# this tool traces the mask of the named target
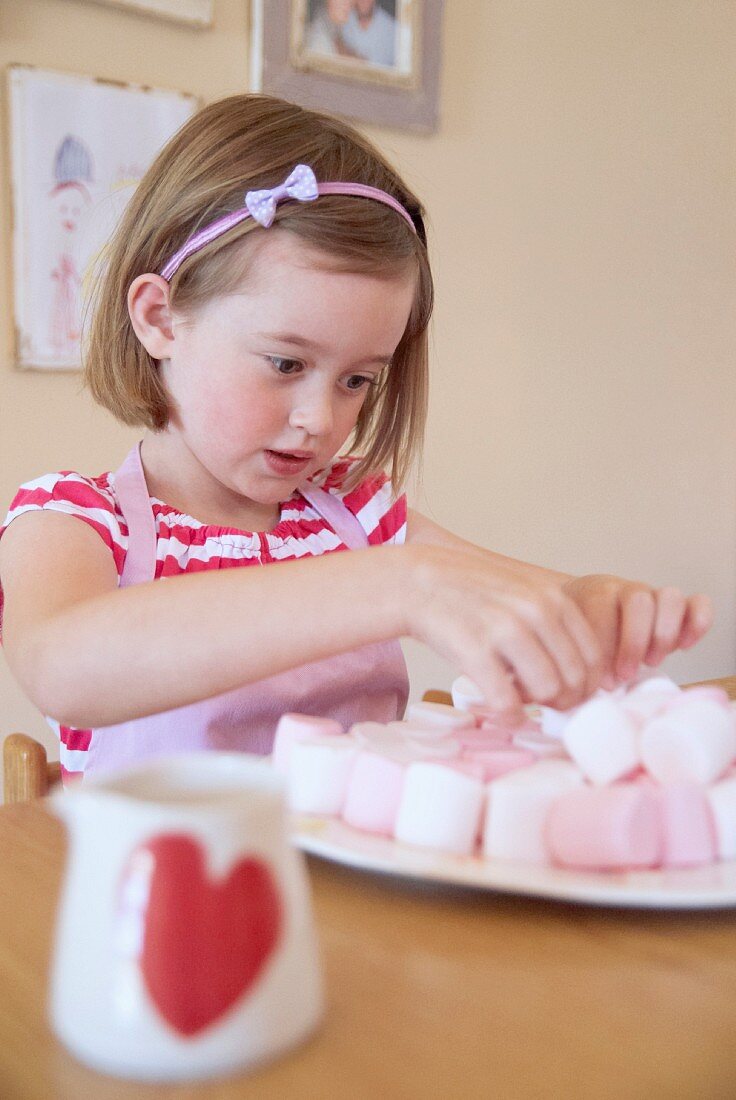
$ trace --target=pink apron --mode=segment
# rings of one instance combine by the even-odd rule
[[[266,754],[271,751],[276,724],[284,711],[336,718],[346,729],[358,720],[391,721],[403,715],[409,688],[406,666],[399,642],[394,640],[365,646],[356,650],[300,666],[280,674],[183,707],[93,731],[84,774],[110,772],[142,759],[172,753],[212,749]],[[120,587],[154,580],[157,538],[155,522],[140,456],[139,445],[135,445],[114,477],[114,490],[129,530],[129,545],[120,582]],[[299,490],[351,550],[368,546],[368,539],[359,522],[338,497],[307,483]],[[254,645],[258,643],[258,628],[253,624]]]

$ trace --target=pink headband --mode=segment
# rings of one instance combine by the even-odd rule
[[[305,202],[312,201],[322,195],[332,194],[365,197],[388,205],[402,216],[416,234],[416,228],[407,210],[393,197],[385,191],[363,184],[337,181],[318,184],[311,167],[299,163],[284,182],[275,188],[246,192],[244,207],[217,220],[196,233],[170,258],[160,272],[161,277],[168,281],[187,258],[242,221],[251,217],[266,228],[272,224],[278,203],[289,199]]]

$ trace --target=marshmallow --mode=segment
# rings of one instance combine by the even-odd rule
[[[405,737],[410,737],[420,741],[435,741],[450,737],[453,731],[450,726],[436,725],[431,725],[426,721],[423,725],[415,720],[409,721],[393,721],[388,723],[386,729],[390,732]]]
[[[475,718],[467,712],[446,704],[425,702],[410,704],[407,710],[407,719],[411,722],[424,726],[439,726],[451,731],[475,727]]]
[[[293,743],[324,735],[342,735],[343,731],[341,724],[334,720],[293,713],[285,713],[279,720],[274,738],[272,762],[274,769],[283,776],[288,773]]]
[[[454,707],[461,710],[469,710],[471,706],[477,706],[482,707],[486,705],[486,700],[481,690],[476,683],[463,674],[452,682],[451,693]]]
[[[538,756],[534,752],[509,746],[502,746],[496,749],[476,750],[465,750],[462,759],[470,761],[482,767],[484,781],[489,782],[513,771],[530,766],[538,761]]]
[[[662,784],[672,784],[693,782],[707,785],[722,776],[736,755],[736,732],[734,715],[712,699],[685,696],[679,706],[671,708],[646,724],[642,732],[640,745],[642,762],[650,774]]]
[[[563,794],[582,785],[584,781],[582,772],[570,762],[561,760],[544,760],[505,775],[489,783],[487,790],[487,807],[484,826],[483,851],[486,858],[502,858],[543,863],[547,862],[547,850],[544,838],[544,823],[551,804]]]
[[[607,784],[632,772],[639,763],[636,726],[616,699],[598,697],[590,700],[577,709],[565,727],[563,735],[564,746],[588,779],[599,785]]]
[[[417,762],[408,767],[394,834],[397,840],[463,855],[471,853],[475,845],[482,810],[484,791],[483,785],[478,779],[461,773],[456,769],[433,763]]]
[[[358,829],[390,837],[393,833],[403,790],[406,768],[402,763],[369,751],[360,751],[356,758],[348,780],[342,816],[346,823]]]
[[[541,730],[546,736],[559,739],[562,735],[565,726],[574,712],[574,710],[568,711],[560,711],[550,707],[544,706],[540,706],[540,726]]]
[[[358,752],[355,742],[350,738],[343,736],[326,736],[306,742],[296,742],[292,747],[290,768],[287,778],[287,792],[289,805],[294,812],[309,814],[338,815],[342,810],[350,774]]]
[[[567,755],[559,740],[545,735],[538,728],[530,732],[524,732],[513,736],[513,746],[521,750],[530,751],[538,758],[563,758]]]
[[[693,785],[673,785],[655,789],[659,803],[662,822],[663,844],[662,865],[677,867],[704,865],[714,862],[716,855],[715,823],[704,789]]]
[[[431,741],[409,737],[406,742],[407,746],[417,758],[443,760],[449,760],[460,756],[462,749],[460,742],[453,738],[444,738],[440,740]]]
[[[628,783],[602,787],[585,786],[562,795],[550,806],[544,829],[545,839],[552,861],[561,866],[588,870],[643,869],[658,865],[661,851],[661,833],[658,800],[654,790],[641,785]]]
[[[718,703],[726,709],[730,711],[732,708],[732,704],[727,692],[716,685],[701,685],[683,690],[682,696],[689,700],[696,698],[708,698]],[[677,701],[675,698],[674,702],[676,706]]]
[[[639,683],[630,689],[622,698],[621,704],[626,713],[640,726],[665,710],[667,706],[682,695],[681,689],[671,679],[664,677],[652,677]]]
[[[706,790],[706,797],[713,815],[717,852],[720,860],[729,860],[736,859],[736,774],[715,784]]]

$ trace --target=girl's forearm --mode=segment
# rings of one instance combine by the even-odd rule
[[[183,706],[306,663],[404,634],[411,587],[411,548],[390,546],[333,554],[286,563],[169,578],[108,593],[72,606],[48,621],[36,643],[34,666],[38,672],[30,694],[42,711],[66,725],[82,729],[108,725]]]

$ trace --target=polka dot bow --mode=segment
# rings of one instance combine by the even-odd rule
[[[314,201],[318,196],[318,186],[314,173],[308,165],[298,164],[287,178],[284,183],[274,188],[250,191],[245,195],[245,204],[251,216],[264,227],[268,227],[272,224],[278,203],[286,199],[292,199],[302,202]]]

